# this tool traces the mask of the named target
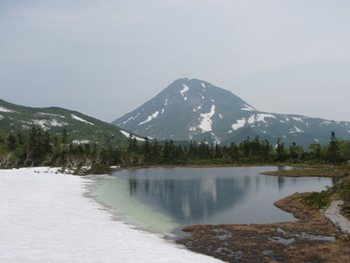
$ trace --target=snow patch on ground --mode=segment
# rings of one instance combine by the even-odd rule
[[[125,137],[129,138],[131,135],[132,140],[134,138],[138,141],[145,141],[145,139],[137,136],[135,136],[131,134],[130,133],[123,130],[120,130],[120,131]],[[147,138],[151,139],[150,137]]]
[[[201,83],[202,87],[205,88],[206,88],[205,84],[203,83]]]
[[[186,94],[189,90],[189,87],[185,84],[181,85],[184,87],[180,92],[186,102],[187,98],[185,95],[185,92]]]
[[[154,119],[158,117],[159,113],[159,111],[157,111],[152,114],[153,115],[148,116],[148,118],[142,122],[138,124],[138,126],[142,125],[153,120]]]
[[[83,139],[81,140],[73,140],[72,143],[75,144],[87,144],[91,141],[89,140]]]
[[[5,112],[10,113],[15,111],[13,111],[8,109],[2,106],[0,106],[0,112]]]
[[[120,124],[125,124],[131,120],[134,120],[141,114],[139,113],[138,112],[136,116],[133,116],[129,118],[125,121],[121,123],[120,123],[116,126],[122,125]]]
[[[68,123],[64,122],[59,122],[55,119],[51,119],[53,120],[32,120],[32,121],[35,125],[39,125],[44,131],[51,129],[51,127],[60,127],[64,126],[69,125]]]
[[[168,104],[168,99],[166,97],[164,104],[164,106],[167,106]]]
[[[164,107],[161,112],[162,115],[165,111]]]
[[[2,120],[4,118],[1,114],[0,116],[0,120]]]
[[[0,170],[0,177],[1,181],[0,188],[0,219],[1,223],[0,234],[0,262],[43,263],[61,263],[114,262],[118,263],[127,262],[139,263],[148,262],[156,263],[165,262],[190,263],[195,262],[212,263],[222,261],[203,255],[195,253],[162,238],[158,235],[139,230],[116,219],[116,215],[111,214],[105,207],[85,195],[94,182],[92,177],[81,177],[64,174],[56,174],[57,168],[40,167],[9,170]]]
[[[244,104],[244,108],[241,108],[241,110],[248,111],[256,111],[256,109],[246,104]]]
[[[221,114],[219,114],[220,119],[223,119],[223,115]]]
[[[316,138],[313,140],[317,143],[321,140],[318,139]]]
[[[247,122],[245,118],[243,117],[242,119],[236,120],[238,121],[234,124],[232,124],[232,130],[227,133],[232,133],[232,132],[241,128],[245,126],[246,122]]]
[[[212,121],[211,119],[212,117],[215,113],[215,105],[213,104],[209,113],[200,114],[201,120],[201,122],[198,127],[201,129],[203,133],[206,132],[212,131]]]
[[[71,117],[76,120],[86,123],[92,125],[94,125],[94,123],[89,122],[73,114],[71,114]]]
[[[204,95],[200,93],[199,94],[203,100],[205,99]]]
[[[327,125],[327,126],[331,124],[333,124],[329,121],[325,121],[320,124],[322,125]]]

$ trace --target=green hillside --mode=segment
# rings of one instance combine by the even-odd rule
[[[32,127],[40,128],[53,134],[61,135],[64,129],[68,132],[69,138],[74,144],[95,143],[101,146],[106,146],[110,145],[114,147],[122,148],[126,148],[127,144],[128,138],[123,135],[118,127],[83,114],[78,112],[56,107],[44,108],[34,108],[16,105],[0,100],[0,133],[6,134],[10,133],[28,135]]]

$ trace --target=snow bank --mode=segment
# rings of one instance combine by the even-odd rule
[[[9,263],[18,262],[24,263],[29,262],[43,263],[50,262],[70,263],[91,262],[193,262],[219,262],[221,261],[202,255],[193,253],[163,239],[159,236],[134,229],[120,221],[112,220],[112,215],[99,204],[92,199],[83,196],[92,182],[89,178],[76,177],[71,175],[55,174],[55,169],[41,168],[30,168],[32,169],[9,170],[0,170],[0,219],[1,223],[0,234],[0,261]]]

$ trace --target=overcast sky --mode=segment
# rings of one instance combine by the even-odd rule
[[[290,114],[297,114],[328,119],[350,121],[350,0],[211,0],[67,0],[0,1],[0,98],[16,104],[35,107],[57,106],[78,111],[109,122],[133,110],[159,93],[176,79],[185,77],[201,79],[232,92],[261,111]]]

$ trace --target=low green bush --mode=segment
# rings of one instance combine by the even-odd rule
[[[303,199],[306,205],[310,206],[310,207],[318,209],[327,207],[330,204],[331,200],[331,192],[328,190],[324,190],[326,191],[317,192],[313,192],[305,196]]]

